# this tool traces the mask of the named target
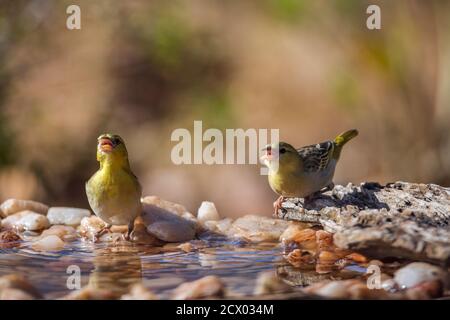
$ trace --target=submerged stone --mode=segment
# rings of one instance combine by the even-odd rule
[[[48,235],[36,241],[32,244],[32,248],[37,251],[59,251],[63,249],[65,245],[65,242],[55,235]]]

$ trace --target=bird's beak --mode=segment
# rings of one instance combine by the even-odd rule
[[[98,148],[103,152],[108,153],[112,152],[114,148],[114,143],[110,140],[112,139],[106,138],[101,138],[100,140],[99,138]]]
[[[273,156],[272,151],[272,149],[270,145],[268,145],[261,150],[266,152],[265,153],[260,159],[264,162],[268,160],[268,161],[272,160]]]

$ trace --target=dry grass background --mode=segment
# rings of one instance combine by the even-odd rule
[[[55,205],[88,206],[84,193],[84,183],[96,169],[95,152],[96,136],[105,131],[120,133],[127,142],[133,168],[143,185],[145,194],[153,194],[184,204],[194,212],[202,200],[214,201],[223,215],[236,216],[250,213],[270,215],[275,197],[257,166],[244,165],[198,166],[174,166],[170,160],[170,132],[181,127],[191,129],[194,120],[203,120],[204,127],[231,128],[279,128],[282,139],[298,146],[326,140],[349,128],[358,128],[361,135],[346,148],[336,173],[336,183],[359,182],[369,180],[384,182],[399,180],[427,182],[450,185],[450,3],[442,1],[303,1],[299,0],[189,1],[137,1],[100,0],[96,1],[7,0],[0,3],[0,200],[10,197],[33,198]],[[366,7],[374,2],[382,7],[382,31],[370,31],[365,28]],[[70,31],[65,28],[66,6],[73,3],[80,5],[82,12],[82,30]]]

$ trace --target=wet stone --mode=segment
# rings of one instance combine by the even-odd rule
[[[259,273],[253,293],[253,294],[258,295],[264,295],[280,293],[284,293],[293,291],[293,287],[290,286],[281,280],[277,275],[275,271],[266,271]]]
[[[415,262],[409,264],[395,272],[394,280],[398,285],[401,289],[410,288],[420,285],[422,283],[432,281],[437,281],[442,284],[443,288],[448,288],[449,284],[449,274],[443,269],[437,266],[432,265],[427,263],[419,262]]]
[[[59,251],[63,249],[65,245],[65,242],[55,235],[48,235],[37,240],[32,244],[32,248],[37,251]]]
[[[22,300],[41,299],[42,295],[38,291],[26,278],[21,275],[17,274],[11,274],[0,277],[0,300]]]
[[[216,298],[220,298],[224,296],[225,292],[225,286],[223,282],[219,277],[215,276],[207,276],[195,281],[182,284],[173,291],[172,298],[175,300],[188,300],[195,299]]]
[[[196,221],[189,218],[185,218],[186,214],[181,214],[165,209],[165,207],[172,208],[166,204],[162,208],[155,205],[143,202],[143,208],[142,221],[147,227],[147,231],[157,238],[166,242],[181,242],[188,241],[194,238],[196,234],[198,226]],[[162,202],[156,202],[160,204]]]
[[[92,214],[89,210],[85,209],[74,208],[62,207],[52,207],[48,210],[47,217],[49,220],[50,224],[55,225],[61,225],[78,226],[81,222],[84,217],[88,217]]]
[[[47,229],[45,230],[41,233],[40,238],[43,238],[52,235],[59,237],[61,240],[66,241],[73,241],[77,239],[77,234],[76,229],[70,226],[60,225],[54,225]]]
[[[39,202],[28,200],[12,199],[8,199],[0,205],[0,213],[2,217],[6,217],[21,211],[27,211],[25,210],[31,211],[45,215],[48,210],[48,206]]]
[[[278,241],[282,233],[289,227],[291,223],[286,221],[258,216],[252,215],[246,215],[246,216],[239,218],[233,222],[231,226],[225,233],[231,238],[239,238],[253,243],[263,242]]]
[[[145,287],[143,284],[139,283],[131,286],[130,291],[126,294],[124,294],[121,298],[121,300],[158,300],[158,296]]]
[[[16,229],[20,231],[37,231],[45,229],[49,227],[49,222],[46,216],[41,214],[26,210],[21,212],[15,213],[2,220],[2,227],[8,229]]]

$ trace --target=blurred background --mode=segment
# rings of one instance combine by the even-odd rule
[[[170,159],[170,152],[175,143],[170,141],[171,132],[177,128],[193,129],[193,120],[203,120],[203,128],[280,128],[280,138],[298,147],[327,140],[347,129],[358,128],[361,134],[346,147],[336,172],[335,183],[374,181],[384,183],[399,180],[450,185],[450,1],[396,1],[214,0],[185,1],[103,0],[0,0],[0,202],[10,197],[40,200],[51,205],[88,207],[84,189],[85,181],[99,168],[95,158],[97,136],[105,131],[121,134],[127,143],[132,167],[143,185],[145,195],[154,195],[183,204],[195,213],[202,200],[214,201],[221,215],[234,217],[246,214],[272,215],[272,203],[277,197],[270,189],[265,176],[259,175],[260,165],[173,165]],[[366,29],[366,9],[370,3],[381,6],[382,30]],[[66,7],[74,3],[81,7],[82,30],[66,29]]]

